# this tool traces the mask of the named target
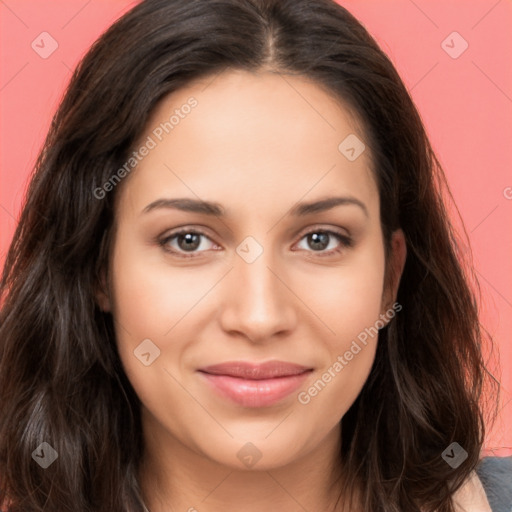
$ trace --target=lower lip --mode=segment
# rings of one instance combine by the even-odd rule
[[[292,393],[300,387],[310,374],[311,370],[298,375],[258,380],[254,380],[239,378],[223,375],[216,375],[200,372],[208,382],[220,395],[227,398],[244,407],[264,407],[273,405]]]

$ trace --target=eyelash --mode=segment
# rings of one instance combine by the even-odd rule
[[[340,242],[340,246],[327,252],[323,251],[307,251],[315,253],[320,257],[332,256],[341,252],[345,249],[352,247],[354,242],[352,238],[337,231],[319,228],[313,229],[303,234],[299,241],[307,237],[308,235],[321,233],[333,236]],[[158,244],[167,252],[182,258],[191,258],[198,257],[197,255],[205,251],[193,252],[188,254],[168,248],[167,244],[172,240],[183,234],[194,234],[203,236],[211,240],[207,234],[197,229],[193,229],[183,228],[164,237],[157,240]]]

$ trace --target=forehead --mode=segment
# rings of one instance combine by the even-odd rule
[[[295,202],[307,194],[309,199],[331,193],[335,189],[341,193],[357,195],[370,202],[375,199],[376,189],[369,150],[365,149],[354,161],[344,154],[347,139],[352,146],[365,139],[356,116],[343,103],[317,84],[305,78],[268,72],[254,73],[230,70],[192,83],[164,98],[151,115],[143,135],[135,146],[136,151],[144,145],[151,146],[129,177],[126,194],[139,210],[159,194],[198,196],[205,199],[222,200],[242,206],[255,202],[262,209],[266,201],[275,202],[278,196],[285,202]]]

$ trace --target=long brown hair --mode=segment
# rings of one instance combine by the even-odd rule
[[[381,224],[388,247],[391,233],[400,226],[406,236],[408,255],[397,298],[403,309],[380,333],[375,362],[364,388],[342,420],[342,454],[347,490],[362,482],[361,504],[365,511],[453,511],[452,496],[478,463],[484,434],[484,401],[487,382],[498,388],[485,366],[480,346],[487,337],[480,327],[471,271],[463,263],[463,247],[450,223],[443,203],[449,196],[443,172],[429,143],[420,116],[393,65],[362,25],[344,8],[329,0],[145,0],[117,21],[92,47],[75,71],[40,154],[26,200],[7,258],[1,281],[0,370],[0,505],[11,502],[11,511],[143,512],[137,474],[142,451],[140,403],[124,372],[117,351],[111,314],[101,312],[93,296],[105,268],[112,234],[114,200],[122,184],[101,198],[93,193],[119,169],[143,132],[148,116],[163,97],[196,79],[228,69],[266,70],[309,77],[339,97],[358,114],[372,157],[381,200]],[[58,452],[58,461],[44,470],[32,460],[32,453],[44,441]],[[444,461],[441,453],[454,441],[468,453],[467,459],[455,469]]]

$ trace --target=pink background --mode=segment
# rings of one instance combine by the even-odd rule
[[[501,455],[512,455],[512,257],[512,61],[511,56],[512,2],[505,0],[371,0],[348,0],[340,2],[363,22],[395,64],[420,111],[433,145],[444,168],[472,244],[475,264],[483,292],[482,319],[487,329],[495,338],[501,354],[501,370],[493,366],[493,372],[502,382],[501,412],[499,420],[487,437],[486,452]],[[0,195],[0,258],[2,263],[12,235],[29,175],[54,111],[75,65],[94,40],[118,17],[136,3],[125,0],[51,0],[1,0],[0,5],[1,62],[0,71],[1,110]],[[58,44],[57,50],[45,60],[30,47],[33,41],[48,49],[52,42],[41,32],[48,32]],[[445,49],[453,54],[463,48],[465,40],[469,47],[457,58],[451,58]],[[455,31],[463,37],[449,36]]]

